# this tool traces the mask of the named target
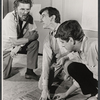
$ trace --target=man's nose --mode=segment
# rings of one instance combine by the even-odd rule
[[[29,11],[25,10],[24,9],[24,13],[25,15],[29,13]]]
[[[40,22],[43,22],[42,16],[40,19]]]

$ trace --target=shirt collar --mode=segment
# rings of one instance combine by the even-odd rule
[[[17,13],[15,12],[17,11],[13,11],[13,13],[12,13],[14,17],[14,19],[18,24],[19,22],[19,18]]]
[[[14,10],[12,14],[13,14],[14,18],[14,19],[17,23],[18,25],[19,23],[19,17],[16,11]],[[24,25],[26,22],[27,21],[23,21]]]
[[[56,27],[55,27],[53,31],[49,32],[52,33],[50,34],[54,36],[55,35],[57,30],[60,25],[59,22]]]

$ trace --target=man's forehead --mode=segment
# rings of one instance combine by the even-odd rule
[[[23,3],[19,2],[19,7],[30,7],[30,4],[28,3]]]
[[[47,10],[46,10],[44,11],[43,11],[41,15],[49,15]]]

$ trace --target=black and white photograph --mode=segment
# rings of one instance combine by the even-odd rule
[[[2,100],[99,100],[98,97],[98,0],[1,0],[2,2],[2,21],[1,19],[2,25],[2,30],[1,34],[2,38],[2,95]]]

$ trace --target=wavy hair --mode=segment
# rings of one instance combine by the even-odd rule
[[[20,3],[30,4],[30,9],[32,6],[32,1],[30,0],[15,0],[14,3],[14,9],[15,9],[19,6],[19,2]]]

